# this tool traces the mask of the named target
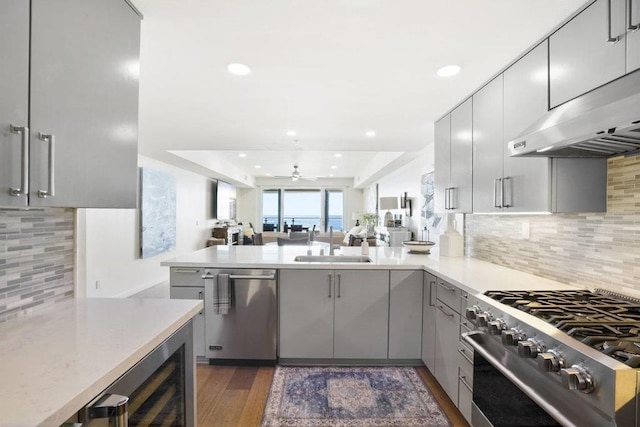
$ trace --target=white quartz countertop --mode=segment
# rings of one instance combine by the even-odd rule
[[[174,267],[249,268],[302,269],[354,269],[425,270],[471,293],[482,293],[488,290],[541,290],[574,289],[576,287],[469,257],[449,257],[439,256],[437,248],[433,249],[430,254],[413,254],[403,247],[369,247],[370,263],[333,263],[297,262],[293,259],[298,255],[306,255],[309,248],[315,256],[319,254],[319,248],[303,246],[214,246],[197,251],[191,254],[162,262],[160,265]],[[361,255],[360,247],[340,247],[335,254],[352,255]]]
[[[65,301],[30,315],[0,323],[0,426],[58,426],[88,403],[151,351],[196,315],[202,307],[202,301],[159,299],[107,299],[92,298]]]

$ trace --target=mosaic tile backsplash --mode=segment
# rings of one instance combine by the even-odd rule
[[[587,286],[591,288],[600,287],[626,293],[632,291],[636,296],[640,291],[640,156],[609,158],[608,165],[607,199],[607,213],[589,214],[521,215],[467,215],[465,219],[465,236],[466,252],[473,257],[566,283]],[[523,227],[530,227],[530,238],[524,239]]]
[[[73,298],[74,278],[74,209],[54,209],[4,210],[0,209],[0,322],[16,317],[34,310],[48,306],[65,299]]]

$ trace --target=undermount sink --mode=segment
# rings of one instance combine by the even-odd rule
[[[333,255],[299,255],[294,258],[294,261],[299,262],[319,262],[330,263],[334,262],[351,263],[367,263],[372,261],[369,257],[365,256],[355,256]]]

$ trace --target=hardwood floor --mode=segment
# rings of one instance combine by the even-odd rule
[[[250,367],[216,366],[197,364],[197,415],[199,427],[233,427],[237,426],[246,427],[259,426],[275,368],[271,367]],[[443,409],[454,427],[468,427],[467,423],[449,398],[426,368],[420,366],[418,373]]]

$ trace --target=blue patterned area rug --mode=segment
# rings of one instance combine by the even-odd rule
[[[302,427],[333,426],[450,426],[449,421],[431,393],[426,387],[414,368],[399,367],[277,367],[272,382],[261,425],[263,427],[289,426]]]

